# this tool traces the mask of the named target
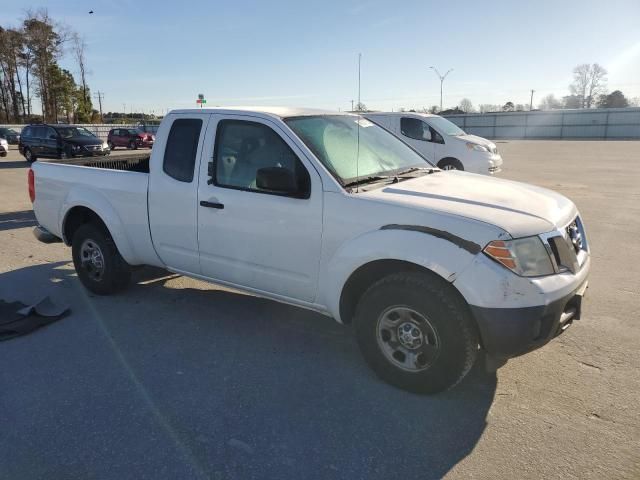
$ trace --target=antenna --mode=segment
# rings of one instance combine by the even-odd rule
[[[361,58],[362,54],[360,52],[358,55],[358,102],[357,107],[360,111],[361,107],[361,95],[360,97],[361,89]]]
[[[361,99],[360,94],[361,88],[361,52],[358,55],[358,104],[356,106],[359,112],[361,109]],[[356,162],[356,180],[358,180],[359,174],[359,147],[360,125],[360,118],[358,118],[356,122],[357,124],[357,139]],[[356,185],[356,193],[360,192],[359,191],[359,185]]]

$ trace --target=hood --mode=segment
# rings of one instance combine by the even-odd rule
[[[78,136],[61,139],[63,142],[77,145],[85,146],[90,145],[102,145],[103,141],[96,137]]]
[[[469,134],[462,135],[453,137],[466,142],[470,142],[478,144],[485,146],[496,147],[495,143],[491,142],[491,141],[481,137],[475,135]]]
[[[515,238],[534,235],[551,231],[566,225],[577,215],[576,207],[569,199],[553,191],[528,184],[464,172],[450,171],[431,174],[368,191],[360,194],[373,200],[405,205],[409,207],[427,209],[473,219],[499,227]]]

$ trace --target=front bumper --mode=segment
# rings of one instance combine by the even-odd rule
[[[476,320],[485,351],[494,357],[508,358],[520,355],[541,347],[566,330],[573,321],[581,318],[582,300],[588,286],[586,279],[582,284],[572,291],[546,305],[514,308],[489,308],[470,305],[471,310]]]
[[[489,174],[493,174],[501,172],[502,168],[503,161],[502,157],[498,154],[493,154],[489,156],[488,161],[488,172]]]

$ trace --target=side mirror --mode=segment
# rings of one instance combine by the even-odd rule
[[[298,186],[294,172],[286,168],[278,167],[268,167],[257,170],[256,183],[257,188],[282,193],[287,193],[291,194],[298,193]]]
[[[431,131],[429,127],[425,127],[423,130],[423,136],[422,134],[423,140],[430,142],[433,140]]]

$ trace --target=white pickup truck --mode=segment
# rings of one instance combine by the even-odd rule
[[[583,224],[574,203],[559,194],[535,186],[462,172],[442,172],[400,139],[361,116],[303,109],[270,108],[175,110],[162,120],[150,158],[35,162],[29,172],[29,191],[39,225],[34,232],[42,242],[62,241],[71,246],[74,265],[84,286],[97,294],[110,294],[126,287],[133,265],[152,265],[320,312],[353,326],[364,357],[378,375],[389,383],[414,392],[436,392],[452,387],[467,374],[481,348],[497,363],[546,344],[580,316],[581,300],[587,286],[590,255]]]

